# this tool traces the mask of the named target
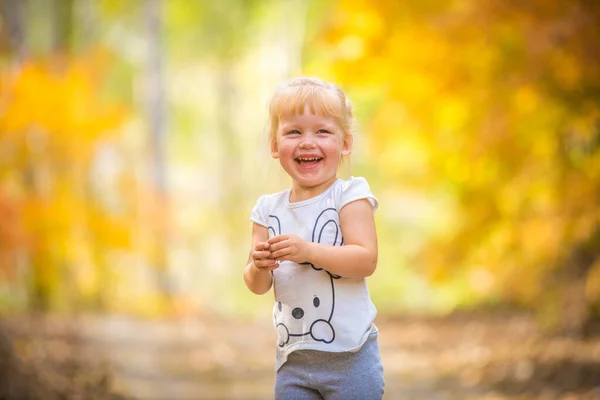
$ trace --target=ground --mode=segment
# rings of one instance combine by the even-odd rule
[[[13,398],[72,399],[174,399],[247,400],[272,398],[275,331],[267,319],[229,319],[217,316],[190,316],[158,320],[145,320],[121,316],[92,316],[66,317],[38,315],[5,317],[1,325],[16,361],[0,379],[0,384],[11,390],[0,390],[0,400]],[[386,381],[385,399],[600,399],[600,337],[579,339],[541,334],[530,316],[512,313],[487,315],[480,313],[476,315],[455,315],[443,318],[406,316],[379,318],[380,342]]]

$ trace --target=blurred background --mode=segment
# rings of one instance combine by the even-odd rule
[[[600,398],[600,3],[594,0],[508,2],[497,0],[134,0],[0,0],[0,399],[142,399],[267,399],[272,394],[275,333],[270,322],[272,295],[256,296],[247,290],[241,277],[250,246],[250,211],[259,195],[285,189],[290,183],[267,151],[267,102],[277,84],[292,77],[306,74],[337,83],[354,102],[358,124],[354,152],[339,176],[366,176],[381,205],[376,214],[380,251],[378,270],[368,281],[376,307],[389,399],[567,399]]]

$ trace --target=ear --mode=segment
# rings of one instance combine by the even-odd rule
[[[279,158],[278,149],[277,139],[272,139],[271,142],[271,154],[274,159],[278,159]]]
[[[350,132],[345,136],[342,148],[342,153],[341,151],[342,156],[346,156],[350,155],[352,151],[353,141],[353,136]]]

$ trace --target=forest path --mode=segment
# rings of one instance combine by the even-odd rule
[[[272,398],[275,331],[267,319],[243,320],[218,317],[187,317],[165,320],[145,320],[119,316],[96,316],[74,317],[38,316],[4,318],[3,322],[12,339],[15,352],[28,368],[64,398],[86,398],[252,400]],[[546,336],[539,333],[531,319],[522,315],[466,315],[441,318],[413,317],[381,318],[377,321],[386,381],[385,399],[427,399],[438,400],[473,399],[600,399],[600,338],[584,340]]]

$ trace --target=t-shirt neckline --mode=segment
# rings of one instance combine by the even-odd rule
[[[296,202],[290,202],[289,199],[291,192],[292,188],[287,189],[284,197],[285,203],[288,208],[295,208],[305,206],[321,199],[327,195],[339,182],[342,178],[337,178],[332,185],[323,192],[318,195],[308,199]]]

